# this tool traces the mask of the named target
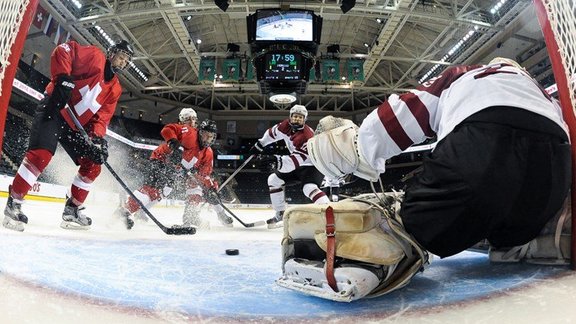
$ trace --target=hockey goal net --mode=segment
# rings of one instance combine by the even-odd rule
[[[0,82],[3,82],[6,69],[11,63],[9,59],[13,51],[12,47],[14,44],[27,7],[30,1],[31,0],[0,0],[0,12],[2,13],[0,16]],[[0,97],[2,94],[2,88],[0,88]]]
[[[535,9],[543,32],[553,71],[557,87],[558,95],[561,104],[564,117],[569,127],[571,143],[576,145],[576,102],[575,98],[576,82],[576,1],[572,0],[534,0]],[[572,151],[573,170],[572,177],[572,230],[571,253],[572,269],[576,269],[576,234],[576,219],[575,215],[576,211],[576,153],[574,145]]]
[[[4,134],[5,122],[13,82],[18,64],[24,45],[25,40],[34,15],[38,0],[0,0],[0,134]],[[2,147],[3,137],[0,135],[0,147]]]

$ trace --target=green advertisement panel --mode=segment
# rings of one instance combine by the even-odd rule
[[[231,59],[226,59],[223,61],[222,70],[223,80],[226,81],[239,81],[241,69],[240,68],[240,59],[238,58],[229,58]]]
[[[348,81],[364,81],[364,77],[363,68],[364,60],[359,60],[356,59],[352,60],[348,60],[347,63],[347,77]]]
[[[252,63],[252,59],[251,58],[246,61],[246,80],[248,81],[255,80],[255,69]]]
[[[214,75],[217,73],[215,69],[215,60],[212,58],[201,58],[200,65],[200,69],[198,79],[200,81],[213,81],[214,79]]]
[[[322,80],[325,81],[333,81],[337,82],[340,81],[340,77],[339,60],[331,59],[326,59],[321,61]]]

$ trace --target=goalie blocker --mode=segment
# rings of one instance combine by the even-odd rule
[[[282,242],[282,276],[275,282],[280,286],[310,295],[341,302],[348,302],[365,297],[373,297],[382,295],[405,286],[416,273],[429,263],[429,255],[406,232],[394,212],[398,200],[394,196],[383,194],[366,194],[327,205],[308,204],[288,208],[284,214],[284,236]]]

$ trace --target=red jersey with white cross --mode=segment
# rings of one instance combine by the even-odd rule
[[[213,170],[213,150],[209,147],[201,148],[199,142],[199,134],[197,129],[187,125],[173,123],[165,125],[161,131],[161,134],[165,141],[157,148],[152,153],[151,158],[165,160],[172,152],[172,151],[166,142],[172,139],[176,139],[184,149],[181,166],[188,170],[193,168],[198,171],[198,174],[202,176],[210,176]]]
[[[115,74],[110,81],[104,81],[104,72],[106,61],[106,56],[97,46],[82,46],[74,41],[70,41],[57,46],[54,50],[51,57],[51,81],[45,89],[48,94],[52,93],[56,79],[60,75],[69,75],[74,82],[75,86],[68,103],[88,133],[94,136],[103,137],[106,133],[106,129],[113,115],[122,90],[117,76]],[[72,129],[77,129],[63,108],[61,114]]]

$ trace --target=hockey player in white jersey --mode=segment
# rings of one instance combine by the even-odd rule
[[[283,242],[283,276],[277,281],[280,285],[309,294],[335,300],[346,301],[383,294],[404,286],[416,272],[428,262],[428,253],[448,257],[471,247],[477,242],[487,239],[491,247],[491,260],[499,259],[497,251],[506,250],[513,261],[551,257],[541,249],[551,247],[554,260],[567,261],[570,249],[564,249],[570,239],[557,231],[556,239],[544,244],[531,244],[542,237],[546,223],[559,218],[558,225],[566,224],[566,217],[558,217],[570,187],[571,160],[567,129],[559,106],[516,61],[497,57],[488,65],[454,66],[408,93],[390,96],[388,100],[369,114],[359,127],[348,121],[335,128],[322,126],[333,123],[333,116],[320,121],[321,132],[308,141],[310,157],[316,167],[326,176],[337,178],[349,173],[374,182],[385,169],[386,160],[433,136],[437,137],[437,147],[423,160],[423,169],[407,187],[403,198],[380,194],[332,203],[330,210],[305,207],[288,209],[285,214],[285,238]]]
[[[309,158],[306,143],[313,135],[313,130],[305,124],[308,113],[306,108],[301,105],[294,105],[290,110],[290,116],[266,131],[250,150],[250,154],[261,154],[266,146],[272,143],[283,140],[290,153],[289,155],[261,155],[258,160],[260,165],[275,165],[275,171],[267,178],[272,206],[276,213],[274,217],[267,220],[268,228],[278,228],[283,218],[283,214],[287,207],[284,188],[288,182],[302,182],[302,192],[313,202],[319,204],[327,204],[329,200],[325,193],[318,189],[324,177],[314,166]]]

